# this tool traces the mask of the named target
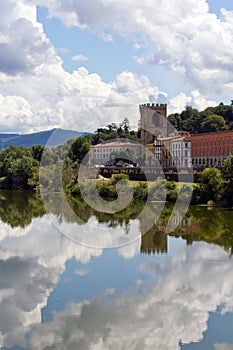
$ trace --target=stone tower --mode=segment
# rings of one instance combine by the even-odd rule
[[[140,112],[141,120],[140,118],[141,139],[141,143],[144,145],[151,143],[152,143],[157,135],[161,134],[166,136],[167,134],[167,124],[168,126],[167,117],[167,105],[165,104],[154,104],[146,103],[148,104],[144,104],[140,105]]]

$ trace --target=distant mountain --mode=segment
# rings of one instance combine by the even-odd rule
[[[36,133],[19,135],[21,134],[0,134],[0,149],[6,148],[11,145],[23,146],[31,148],[33,145],[40,144],[44,146],[46,145],[50,147],[57,146],[62,144],[66,141],[71,138],[76,138],[85,134],[86,133],[71,130],[57,129],[53,129],[51,130],[38,132]]]

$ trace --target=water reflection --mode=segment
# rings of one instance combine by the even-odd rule
[[[136,232],[135,238],[141,238],[141,252],[151,254],[166,253],[168,248],[166,230],[166,226],[170,218],[172,224],[178,227],[169,235],[175,237],[180,237],[186,241],[187,245],[192,245],[193,242],[202,240],[210,243],[214,243],[221,246],[231,255],[233,250],[233,216],[231,210],[225,210],[218,208],[209,208],[194,206],[190,206],[189,210],[184,218],[180,217],[181,210],[178,208],[171,218],[173,206],[166,203],[161,215],[155,224],[151,227],[151,223],[154,218],[154,214],[158,207],[158,203],[151,203],[141,218],[140,213],[143,209],[143,203],[139,202],[134,202],[129,206],[120,212],[113,214],[96,211],[79,198],[72,197],[68,199],[70,207],[69,210],[64,211],[63,203],[59,195],[50,196],[49,209],[47,214],[45,210],[40,196],[29,192],[0,191],[0,218],[2,222],[10,226],[11,228],[18,229],[18,234],[28,228],[34,219],[41,218],[49,213],[55,222],[60,226],[64,225],[68,229],[68,224],[73,224],[84,225],[90,222],[94,232],[97,227],[107,228],[106,232],[112,230],[111,234],[119,229],[120,235],[127,235],[132,231]],[[79,214],[76,218],[71,211]],[[6,225],[5,231],[10,231]],[[16,229],[12,231],[16,236]],[[79,228],[81,235],[83,230]],[[4,229],[1,229],[2,236]]]
[[[45,213],[39,197],[34,197],[30,194],[2,192],[0,198],[0,230],[0,348],[18,349],[17,346],[27,349],[123,349],[201,349],[228,350],[232,348],[233,340],[230,330],[233,319],[233,277],[232,273],[233,263],[229,257],[232,252],[232,212],[224,210],[194,207],[190,209],[178,228],[167,237],[165,228],[171,212],[171,206],[165,207],[158,223],[132,244],[116,249],[108,250],[84,247],[69,240],[51,223],[49,216],[53,215],[64,229],[69,229],[70,225],[77,225],[67,211],[65,213],[57,195],[50,204],[50,214]],[[116,232],[120,235],[128,235],[132,230],[142,233],[146,225],[145,221],[138,219],[138,212],[141,208],[141,204],[135,204],[125,210],[114,215],[95,212],[75,198],[70,205],[82,215],[86,222],[94,221],[95,225],[93,235],[104,226],[107,232]],[[220,319],[224,326],[224,331],[217,333],[210,325]],[[78,227],[80,235],[85,235],[87,226],[82,222]],[[145,218],[150,221],[153,211],[153,203]],[[171,220],[180,220],[178,210]]]

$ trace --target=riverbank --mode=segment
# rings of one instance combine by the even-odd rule
[[[102,198],[117,199],[119,191],[124,191],[131,187],[133,190],[133,198],[137,200],[145,201],[147,200],[156,201],[161,201],[176,202],[178,195],[184,197],[182,198],[192,197],[192,189],[195,184],[185,183],[176,183],[172,181],[166,181],[165,179],[159,178],[155,181],[134,181],[130,180],[126,174],[119,174],[109,179],[98,178],[95,182],[97,192]],[[70,183],[66,188],[67,192],[72,195],[79,195],[86,194],[91,192],[90,184],[87,180],[87,184]]]

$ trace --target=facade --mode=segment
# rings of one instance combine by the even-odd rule
[[[227,130],[220,132],[215,132],[200,134],[194,134],[187,138],[191,141],[191,151],[192,163],[194,167],[221,167],[224,160],[230,155],[228,154],[233,154],[233,130]]]
[[[140,121],[141,139],[141,143],[145,146],[148,144],[153,143],[156,136],[161,135],[159,134],[167,135],[167,105],[165,104],[156,104],[152,103],[152,104],[149,103],[147,104],[140,105]]]
[[[140,144],[127,141],[120,140],[118,141],[110,141],[95,145],[91,145],[91,164],[94,165],[99,165],[104,164],[112,159],[121,153],[125,153],[133,155],[135,159],[136,158],[140,157],[141,153],[141,146]],[[133,160],[130,157],[129,158],[129,160]]]
[[[175,134],[172,134],[166,137],[159,136],[154,142],[155,148],[155,163],[159,162],[163,168],[180,167],[191,167],[192,164],[191,159],[191,143],[188,137],[189,133],[182,131],[180,131]]]
[[[171,140],[171,144],[172,160],[174,166],[179,167],[184,167],[182,168],[190,167],[192,166],[191,151],[191,141],[185,138],[176,138]]]
[[[155,156],[155,144],[153,143],[151,143],[146,145],[146,165],[150,166],[154,166],[156,163],[155,158],[154,154]]]

